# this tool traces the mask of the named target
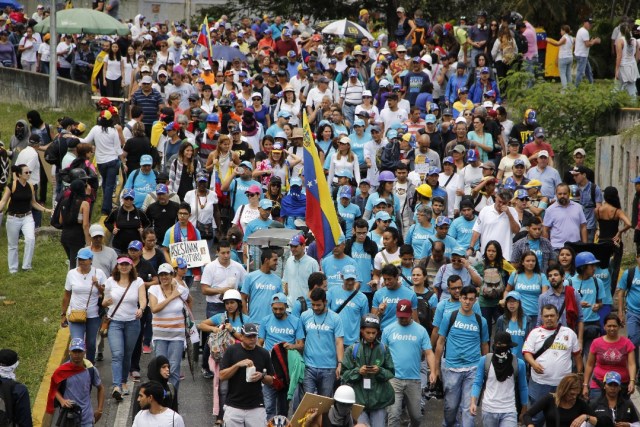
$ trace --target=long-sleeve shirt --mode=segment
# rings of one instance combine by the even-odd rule
[[[17,61],[14,47],[12,43],[9,42],[5,43],[0,43],[0,63],[6,66],[10,63],[13,68],[17,67]]]

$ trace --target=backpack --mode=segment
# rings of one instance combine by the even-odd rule
[[[236,342],[232,335],[225,329],[221,329],[220,331],[211,333],[208,339],[208,345],[209,343],[211,357],[216,361],[222,360],[223,355],[227,348],[234,344]],[[225,315],[223,325],[227,319]]]
[[[95,366],[91,366],[93,367],[87,368],[87,369],[89,373],[91,382],[91,386],[92,388],[95,381],[95,374],[96,370]],[[58,389],[59,393],[64,396],[64,393],[66,389],[66,379],[59,384]],[[60,404],[57,399],[54,399],[54,407],[60,407]]]
[[[484,268],[483,280],[482,284],[480,288],[480,295],[486,298],[493,299],[501,297],[503,295],[505,288],[505,284],[501,273],[495,266],[490,268]]]
[[[626,270],[627,274],[626,287],[627,293],[631,290],[631,286],[632,286],[635,273],[636,267],[632,267]]]
[[[303,296],[301,296],[296,299],[300,302],[301,309],[300,314],[304,313],[308,308],[306,300]]]
[[[513,377],[514,379],[514,385],[516,401],[516,406],[520,405],[519,404],[518,381],[519,372],[518,365],[518,358],[512,354],[512,365],[514,373]],[[481,400],[486,384],[488,378],[488,374],[490,369],[493,353],[488,353],[485,355],[484,370],[484,376],[479,401]]]
[[[427,330],[430,336],[433,329],[433,319],[434,313],[429,303],[430,298],[434,295],[434,291],[430,290],[425,294],[422,297],[418,298],[418,302],[417,311],[419,322]]]
[[[426,44],[427,33],[426,22],[422,19],[418,19],[414,21],[416,26],[412,34],[411,41],[412,45],[416,45],[423,46]]]
[[[518,32],[516,32],[514,36],[514,38],[516,42],[517,49],[519,54],[522,55],[526,54],[528,51],[528,43],[527,39],[523,35]]]
[[[48,146],[45,151],[44,157],[46,162],[59,168],[63,158],[67,152],[67,143],[65,138],[64,142],[60,134],[54,138],[54,139]]]
[[[16,382],[12,380],[4,378],[0,378],[0,427],[8,427],[14,425],[13,420],[14,419],[13,408],[14,405],[12,392]]]
[[[459,310],[455,310],[457,311],[452,312],[449,321],[449,325],[447,333],[448,335],[451,330],[454,324],[456,319],[459,312]],[[479,327],[478,327],[480,339],[481,345],[482,343],[482,336],[483,332],[482,321],[482,317],[476,313],[474,313],[477,322]],[[446,346],[445,348],[445,355],[446,353]],[[446,360],[446,355],[445,358]]]
[[[289,389],[290,380],[288,362],[287,349],[283,348],[283,343],[278,343],[271,349],[271,359],[274,371],[272,387],[278,391]]]
[[[504,64],[509,65],[515,60],[518,54],[517,50],[516,45],[510,41],[504,45],[501,40],[502,54],[502,60]]]

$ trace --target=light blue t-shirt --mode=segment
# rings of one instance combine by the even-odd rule
[[[538,260],[538,265],[542,265],[543,261],[543,256],[542,251],[540,245],[540,239],[530,239],[528,240],[529,250],[531,251],[535,254]]]
[[[351,203],[345,207],[340,203],[338,203],[338,214],[344,219],[346,224],[345,231],[345,235],[346,239],[350,239],[353,234],[353,226],[355,219],[361,217],[362,215],[360,208],[356,204]]]
[[[435,235],[435,227],[426,228],[418,223],[414,223],[409,229],[406,236],[405,240],[405,244],[413,246],[414,250],[414,255],[416,259],[420,259],[426,256],[423,252],[423,246],[424,242],[430,238],[433,239]]]
[[[364,147],[366,143],[372,140],[371,134],[369,134],[365,131],[362,137],[358,137],[358,136],[354,131],[348,136],[351,141],[350,145],[352,152],[356,155],[358,159],[359,165],[365,166]]]
[[[155,192],[156,186],[156,175],[152,170],[149,174],[145,174],[141,171],[133,171],[129,176],[125,184],[124,188],[129,189],[133,189],[135,192],[134,204],[136,208],[141,209],[147,194]],[[135,182],[133,179],[135,175]]]
[[[589,303],[589,307],[582,307],[583,318],[584,322],[599,322],[600,318],[598,312],[593,311],[592,306],[603,296],[602,282],[592,278],[584,280],[579,278],[577,274],[570,278],[571,285],[580,295],[581,301]]]
[[[305,332],[306,339],[305,342],[304,361],[306,366],[316,368],[336,368],[337,365],[336,338],[344,338],[343,325],[339,315],[330,310],[318,316],[310,309],[302,314],[301,319]]]
[[[613,300],[611,292],[611,286],[612,280],[611,275],[611,271],[607,268],[604,269],[596,265],[594,277],[598,278],[599,282],[602,287],[602,291],[599,296],[601,299],[602,304],[609,305],[613,304]]]
[[[506,332],[510,334],[513,343],[517,344],[517,346],[511,349],[512,353],[520,359],[524,360],[524,356],[522,352],[523,345],[526,338],[527,324],[527,317],[525,316],[522,320],[522,327],[519,326],[517,321],[510,320],[505,330]]]
[[[273,221],[271,219],[263,220],[260,218],[256,218],[248,223],[246,227],[245,232],[243,239],[244,242],[247,242],[250,235],[256,231],[264,229],[268,229]]]
[[[344,347],[351,345],[359,341],[360,335],[360,324],[361,320],[368,312],[368,299],[362,292],[358,292],[341,311],[339,315],[342,321],[344,334]],[[329,310],[336,311],[353,292],[343,289],[343,287],[332,287],[327,293],[327,299]]]
[[[368,197],[367,203],[365,207],[365,211],[373,212],[373,206],[374,208],[373,203],[375,199],[377,201],[379,197],[380,197],[378,193],[372,193],[372,197]],[[386,198],[392,197],[393,198],[394,206],[394,213],[390,216],[394,217],[397,213],[401,211],[400,201],[398,197],[394,195],[390,196]]]
[[[226,312],[218,313],[208,319],[217,327],[223,324],[228,317],[229,322],[232,326],[235,332],[241,332],[242,326],[247,323],[253,323],[253,320],[250,315],[242,314],[239,313],[235,318],[236,319],[227,316]]]
[[[341,287],[343,283],[342,271],[345,266],[350,265],[356,267],[355,261],[350,257],[346,255],[341,259],[335,258],[333,254],[328,254],[322,261],[322,270],[327,277],[328,285],[328,290],[336,286]],[[360,281],[358,277],[355,281]]]
[[[446,348],[445,360],[447,368],[465,368],[476,366],[481,356],[481,344],[489,342],[489,333],[486,320],[480,315],[481,326],[478,324],[478,320],[475,313],[470,315],[465,315],[459,312],[450,331],[449,328],[451,313],[443,317],[438,333],[442,336],[446,337],[449,344]]]
[[[383,303],[387,304],[381,319],[381,326],[383,329],[396,321],[396,307],[399,300],[406,299],[411,301],[411,306],[413,310],[417,310],[417,296],[413,290],[404,286],[400,285],[398,289],[392,290],[386,287],[384,287],[375,292],[372,303],[372,307],[377,308]]]
[[[441,323],[444,317],[449,315],[453,311],[459,310],[461,304],[459,300],[452,301],[449,297],[445,300],[440,300],[437,304],[432,324],[435,327],[441,328]],[[479,301],[476,301],[472,307],[473,311],[477,314],[481,314],[481,310],[479,305]]]
[[[475,215],[472,220],[466,220],[462,215],[457,218],[453,220],[448,231],[448,235],[454,239],[457,243],[459,247],[468,248],[470,245],[473,232],[473,227],[476,221],[477,217]],[[476,248],[478,248],[480,244],[476,243]]]
[[[297,317],[289,314],[285,319],[279,320],[272,314],[271,314],[261,319],[258,337],[264,339],[264,343],[263,347],[270,352],[275,345],[281,342],[293,344],[298,340],[304,339],[304,333],[300,319]]]
[[[173,227],[170,227],[165,233],[162,244],[163,247],[169,248],[171,243],[171,234],[175,231]],[[187,227],[181,227],[180,231],[182,236],[184,240],[186,240],[188,231]],[[201,236],[200,232],[196,227],[195,231],[196,235],[196,240],[201,240]],[[188,269],[186,275],[187,276],[193,276],[191,269]],[[177,222],[175,226],[180,226]]]
[[[351,258],[355,261],[358,278],[361,280],[360,289],[363,292],[368,293],[372,292],[372,290],[368,283],[371,281],[373,268],[373,259],[370,254],[364,251],[363,244],[354,242],[351,249]]]
[[[256,270],[246,275],[240,291],[249,297],[249,315],[255,319],[260,319],[271,314],[271,304],[273,296],[279,292],[283,292],[282,287],[282,281],[279,276],[273,273],[266,274],[260,270]]]
[[[527,278],[526,273],[521,273],[513,272],[509,278],[508,284],[512,286],[514,290],[519,292],[521,296],[521,302],[524,313],[528,316],[536,316],[539,314],[538,299],[539,295],[544,292],[543,287],[548,288],[550,285],[547,278],[544,274],[534,273],[531,278]]]
[[[622,290],[627,291],[626,302],[627,310],[635,314],[640,314],[640,276],[639,269],[640,268],[636,267],[632,269],[633,274],[633,278],[630,289],[627,289],[627,280],[629,272],[626,269],[618,282],[617,288]]]
[[[494,146],[493,139],[491,134],[487,132],[484,133],[483,137],[480,137],[475,131],[471,131],[467,133],[467,138],[472,141],[478,142],[484,145],[488,145],[492,151]],[[485,163],[488,159],[488,154],[489,153],[478,147],[477,150],[480,155],[480,161]]]
[[[428,333],[425,328],[413,320],[409,326],[402,326],[397,321],[384,328],[382,335],[381,341],[391,353],[395,369],[395,378],[411,380],[420,380],[421,355],[424,351],[432,349]]]
[[[252,179],[248,180],[244,180],[240,178],[236,178],[231,181],[229,188],[229,192],[230,200],[233,204],[233,209],[235,213],[243,205],[249,202],[248,198],[245,193],[251,185],[255,185],[261,188],[261,184],[257,181]],[[260,197],[262,199],[262,193]]]
[[[303,312],[309,310],[311,307],[311,301],[307,296],[303,296],[304,300],[306,303],[306,309],[302,311],[302,304],[299,298],[301,297],[296,298],[291,306],[291,314],[299,318],[300,318]]]

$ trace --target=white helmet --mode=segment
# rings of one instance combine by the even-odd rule
[[[241,297],[240,292],[234,289],[230,289],[225,292],[223,296],[223,301],[232,300],[242,301]]]
[[[352,404],[356,403],[355,397],[355,393],[352,387],[346,385],[342,385],[337,388],[334,394],[334,399],[338,402],[348,404]]]

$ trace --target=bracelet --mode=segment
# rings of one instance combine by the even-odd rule
[[[636,380],[635,379],[631,379],[630,382],[634,382],[635,384]]]

